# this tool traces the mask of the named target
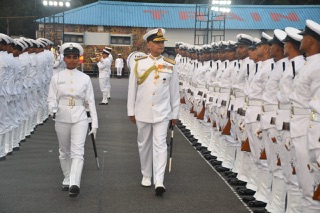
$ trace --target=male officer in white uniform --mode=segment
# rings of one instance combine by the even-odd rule
[[[110,93],[110,84],[111,62],[109,58],[108,57],[110,54],[110,52],[105,49],[104,49],[102,53],[102,58],[101,56],[100,60],[97,65],[99,69],[99,82],[101,93],[102,91],[103,98],[99,105],[108,105],[108,96]]]
[[[118,54],[118,57],[115,61],[115,66],[117,70],[117,77],[120,78],[121,78],[122,74],[122,70],[124,66],[124,60],[122,59],[122,55],[120,54]]]
[[[79,61],[79,56],[83,54],[83,50],[82,46],[76,43],[66,43],[61,46],[61,51],[64,55],[64,60],[68,68],[54,75],[51,80],[48,97],[48,107],[49,113],[53,115],[56,114],[55,121],[55,127],[59,143],[59,157],[62,171],[64,175],[64,179],[62,183],[62,191],[69,191],[69,197],[77,197],[80,191],[80,184],[82,171],[84,160],[84,148],[88,126],[87,114],[85,104],[88,105],[92,121],[92,128],[89,134],[93,134],[95,138],[97,131],[98,123],[93,89],[90,77],[76,69]]]
[[[172,120],[172,125],[175,125],[178,119],[180,98],[179,93],[179,83],[178,74],[175,66],[175,61],[171,59],[165,58],[160,54],[164,52],[164,43],[167,39],[163,37],[165,30],[161,28],[148,31],[143,37],[147,42],[147,46],[150,50],[150,54],[136,59],[136,64],[131,69],[129,81],[128,98],[127,109],[130,120],[137,125],[138,131],[138,144],[141,166],[141,170],[143,177],[141,184],[146,187],[151,186],[151,177],[153,177],[156,195],[162,195],[166,190],[163,184],[165,171],[167,160],[167,145],[166,141],[167,135],[167,131],[170,120]]]

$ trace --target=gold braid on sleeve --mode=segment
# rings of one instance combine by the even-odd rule
[[[137,70],[138,66],[138,62],[137,60],[134,68],[134,70],[135,74],[138,79],[137,84],[140,85],[145,81],[151,72],[155,70],[156,71],[159,69],[154,65],[152,66],[141,75],[139,75]]]

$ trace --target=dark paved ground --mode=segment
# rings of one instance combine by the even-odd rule
[[[50,119],[44,126],[39,126],[31,138],[22,144],[20,151],[16,151],[12,156],[7,156],[7,160],[0,162],[0,213],[36,213],[48,212],[52,213],[75,212],[79,213],[86,212],[100,213],[109,212],[114,213],[131,212],[135,213],[154,212],[185,212],[246,213],[250,211],[226,183],[177,130],[175,131],[172,172],[166,174],[165,183],[167,190],[163,197],[155,196],[153,187],[145,188],[140,186],[141,176],[139,166],[139,160],[136,139],[136,130],[135,125],[131,124],[126,115],[126,102],[128,79],[113,79],[111,80],[112,88],[112,96],[108,106],[97,106],[99,121],[97,140],[98,155],[100,162],[100,171],[96,168],[92,145],[89,136],[86,145],[85,163],[81,183],[81,192],[78,198],[69,198],[67,192],[60,191],[62,178],[58,157],[58,145],[54,127],[54,122]],[[98,89],[98,78],[92,78],[96,94],[96,103],[100,102],[101,94]]]

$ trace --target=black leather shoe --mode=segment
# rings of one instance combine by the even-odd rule
[[[0,157],[0,161],[5,161],[6,159],[6,157],[4,156],[2,157]]]
[[[19,142],[26,142],[26,139],[23,139]]]
[[[8,151],[7,155],[13,155],[13,151],[9,152]]]
[[[196,148],[198,151],[207,150],[207,147],[201,146],[197,146]]]
[[[192,142],[192,146],[196,147],[201,146],[201,144],[196,142]]]
[[[215,166],[215,169],[219,172],[223,172],[231,170],[227,168],[222,166]]]
[[[245,186],[246,184],[246,182],[239,180],[235,178],[233,179],[228,180],[229,183],[234,186]]]
[[[228,171],[224,172],[224,175],[227,176],[231,174],[233,174],[233,172],[231,171]]]
[[[264,208],[263,209],[259,209],[252,211],[255,213],[271,213]]]
[[[248,189],[244,186],[237,186],[236,189],[236,191],[243,189]]]
[[[32,135],[27,135],[26,138],[30,138],[31,136]]]
[[[162,196],[165,191],[166,191],[165,187],[161,186],[159,186],[155,188],[155,194],[158,196]]]
[[[185,128],[187,127],[184,125],[178,125],[178,126],[180,129]]]
[[[236,178],[237,177],[237,173],[235,173],[228,175],[227,178],[232,179],[232,178]]]
[[[205,150],[201,150],[201,153],[204,155],[210,154],[212,152],[206,149]]]
[[[249,195],[247,196],[251,195],[254,195],[255,193],[255,191],[248,189],[240,189],[239,191],[238,189],[238,194],[241,195]]]
[[[243,202],[248,203],[256,200],[255,199],[253,196],[248,196],[250,197],[243,197],[242,200]]]
[[[80,188],[78,186],[74,185],[72,185],[69,189],[69,197],[77,197],[80,192]]]
[[[69,185],[62,185],[62,186],[61,190],[64,191],[69,191]]]
[[[214,160],[212,160],[210,161],[211,165],[215,166],[223,164],[222,163],[222,161]]]
[[[267,204],[264,202],[256,200],[252,201],[251,201],[248,203],[249,207],[266,207]]]
[[[217,159],[217,157],[210,154],[205,154],[204,157],[206,160],[213,160]]]
[[[19,151],[20,149],[20,147],[15,147],[14,146],[13,151]]]

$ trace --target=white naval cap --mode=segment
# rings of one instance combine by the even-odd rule
[[[287,35],[285,31],[279,29],[275,29],[274,32],[274,37],[271,41],[272,44],[276,44],[282,47],[284,47],[284,43],[283,41]]]
[[[112,48],[111,47],[107,47],[107,45],[104,49],[108,50],[110,53],[112,50]]]
[[[286,38],[282,41],[285,42],[290,42],[298,46],[300,46],[301,41],[303,38],[303,36],[298,34],[302,32],[301,31],[295,28],[291,27],[287,27],[286,26],[285,31],[287,34]]]
[[[235,51],[236,50],[236,46],[237,42],[230,40],[226,42],[228,43],[228,44],[226,48],[225,49],[225,50],[230,51]]]
[[[248,49],[252,50],[256,49],[257,44],[261,42],[261,40],[259,38],[255,37],[254,39],[253,37],[253,41],[252,45],[249,46]]]
[[[299,33],[301,35],[309,35],[320,41],[320,24],[317,23],[313,21],[308,19],[307,21],[306,19],[306,23],[305,30]]]
[[[107,49],[103,49],[102,54],[104,53],[110,55],[110,53]]]
[[[18,49],[22,51],[23,51],[27,48],[26,47],[24,43],[21,43],[23,42],[18,39],[14,39],[16,43],[14,49]]]
[[[237,40],[236,45],[252,45],[253,39],[254,38],[249,35],[245,34],[238,34],[237,36]]]
[[[0,42],[2,42],[4,44],[10,44],[11,42],[11,41],[10,37],[5,34],[1,33],[0,34],[0,40],[1,38]]]
[[[147,41],[147,42],[152,41],[166,41],[168,40],[164,37],[163,37],[165,33],[165,29],[161,28],[156,28],[158,29],[154,29],[147,32],[143,37],[143,39]]]
[[[21,38],[19,38],[15,40],[19,42],[24,46],[24,49],[23,50],[27,49],[29,46],[27,42]]]
[[[61,53],[64,55],[72,54],[81,56],[81,54],[82,56],[84,51],[83,48],[80,44],[76,43],[67,42],[69,43],[65,43],[61,45],[60,50],[61,48]]]
[[[257,46],[261,45],[266,44],[270,45],[271,43],[270,42],[272,38],[272,37],[267,34],[268,33],[262,32],[262,35],[260,41],[261,39],[261,41],[257,43]]]
[[[40,42],[37,41],[33,39],[28,39],[31,43],[33,48],[40,48],[41,46]]]

